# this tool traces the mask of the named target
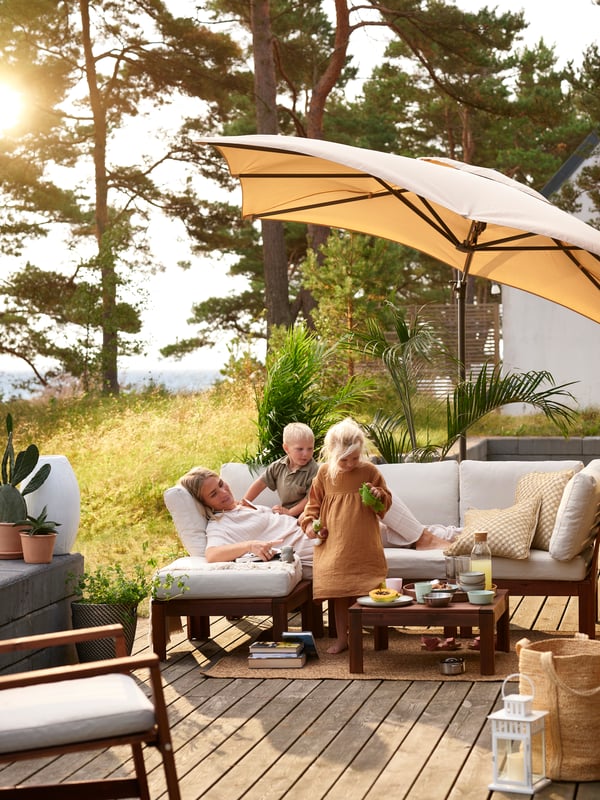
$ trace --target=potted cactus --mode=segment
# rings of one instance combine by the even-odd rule
[[[45,505],[38,516],[29,515],[23,520],[17,523],[17,527],[21,527],[20,536],[25,563],[51,563],[57,534],[56,530],[60,523],[47,519],[47,509]]]
[[[19,533],[26,528],[23,523],[27,516],[27,508],[24,496],[34,491],[42,485],[49,475],[51,468],[49,464],[44,464],[33,476],[22,490],[16,487],[35,470],[39,460],[39,451],[36,445],[32,444],[15,456],[13,441],[13,422],[11,414],[6,415],[7,442],[1,464],[0,501],[0,559],[21,559],[23,554]]]

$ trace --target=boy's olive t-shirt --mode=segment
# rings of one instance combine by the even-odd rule
[[[268,487],[278,493],[282,507],[291,508],[308,494],[312,481],[318,470],[318,463],[313,459],[305,465],[291,472],[289,465],[289,457],[286,455],[269,465],[262,477]]]

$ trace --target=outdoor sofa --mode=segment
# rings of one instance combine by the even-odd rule
[[[424,525],[443,524],[464,527],[464,533],[444,551],[457,555],[470,552],[470,537],[475,529],[488,530],[493,557],[493,580],[499,588],[508,588],[513,595],[578,597],[579,629],[594,639],[597,616],[598,525],[600,501],[600,459],[585,466],[579,461],[447,461],[379,465],[389,487]],[[165,500],[181,540],[189,555],[160,569],[161,582],[174,584],[160,591],[151,608],[154,650],[164,659],[169,616],[187,615],[189,638],[207,638],[206,609],[212,608],[211,613],[226,613],[228,601],[256,597],[287,598],[300,583],[305,583],[298,560],[293,564],[207,564],[205,557],[205,519],[200,505],[179,485],[166,490]],[[440,550],[420,550],[397,546],[385,546],[389,577],[400,577],[405,583],[445,576],[445,553]],[[241,497],[256,476],[244,463],[225,463],[220,471],[236,497]],[[302,602],[304,618],[320,632],[319,614]],[[254,501],[268,506],[277,502],[276,494],[267,489]],[[215,601],[213,606],[194,605],[194,600]],[[190,588],[183,593],[176,584],[179,580]],[[279,616],[276,634],[286,624]]]

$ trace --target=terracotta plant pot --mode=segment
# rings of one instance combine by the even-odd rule
[[[21,531],[26,530],[23,526],[18,526],[13,523],[0,522],[0,559],[23,559],[23,553],[20,535]]]
[[[26,563],[35,564],[51,563],[53,556],[54,547],[57,535],[57,533],[53,533],[38,535],[30,535],[26,533],[20,533],[21,544],[22,546],[23,558]]]

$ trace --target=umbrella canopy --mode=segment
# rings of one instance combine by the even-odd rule
[[[240,179],[243,196],[242,212],[245,217],[312,223],[386,238],[423,252],[459,271],[457,287],[459,305],[458,357],[464,379],[465,326],[464,321],[465,278],[469,274],[539,295],[600,323],[600,232],[550,203],[543,195],[495,171],[445,159],[415,159],[321,140],[269,135],[206,138],[199,141],[216,147],[226,159],[232,175]]]
[[[493,170],[479,168],[446,159],[415,159],[319,140],[283,136],[253,135],[202,139],[204,143],[214,145],[225,157],[232,175],[241,180],[244,216],[318,224],[383,237],[420,250],[462,272],[521,289],[558,303],[596,321],[600,321],[600,232],[548,202],[541,194]]]

